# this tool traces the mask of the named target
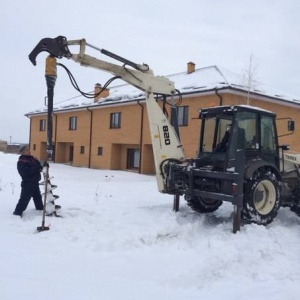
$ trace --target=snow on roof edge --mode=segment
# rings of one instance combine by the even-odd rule
[[[237,81],[242,77],[223,68],[221,68],[215,65],[199,68],[189,74],[182,72],[164,76],[174,82],[176,88],[184,95],[208,92],[215,90],[222,90],[227,88],[257,95],[274,99],[281,101],[286,101],[300,105],[300,98],[294,97],[290,95],[282,95],[276,91],[271,92],[261,88],[257,87],[249,90],[246,86]],[[54,111],[61,111],[79,109],[87,107],[101,106],[105,103],[110,105],[141,100],[145,99],[144,92],[126,83],[125,83],[110,87],[110,96],[103,98],[98,102],[94,103],[92,98],[91,102],[83,101],[82,97],[74,97],[68,100],[62,101],[54,104]],[[43,114],[48,110],[44,107],[27,113],[26,115]]]

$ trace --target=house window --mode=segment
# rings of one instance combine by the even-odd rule
[[[76,130],[77,128],[77,118],[76,116],[74,117],[70,117],[69,120],[69,130]]]
[[[85,150],[85,148],[86,147],[82,146],[80,148],[80,154],[84,154]]]
[[[103,147],[98,147],[98,151],[97,154],[98,156],[102,156],[103,154]]]
[[[121,112],[116,112],[118,113],[111,113],[110,118],[110,128],[121,128]]]
[[[41,131],[45,131],[46,127],[46,120],[45,119],[41,119],[39,123],[39,130]]]
[[[33,144],[33,151],[37,150],[36,149],[36,144]]]
[[[127,168],[130,169],[137,169],[139,168],[140,156],[140,150],[138,149],[128,149],[127,154]]]
[[[178,119],[178,125],[181,126],[188,126],[188,106],[182,106],[178,107],[177,113]]]

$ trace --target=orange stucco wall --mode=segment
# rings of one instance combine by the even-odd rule
[[[100,106],[96,108],[60,112],[56,112],[53,117],[53,142],[55,146],[55,162],[62,163],[69,163],[71,149],[73,149],[73,159],[71,163],[76,166],[106,169],[114,169],[127,170],[127,149],[141,149],[141,173],[154,174],[154,162],[148,123],[147,110],[143,102],[142,107],[136,102],[128,104],[105,106]],[[205,95],[199,95],[184,97],[181,105],[189,107],[188,126],[180,126],[180,132],[181,140],[184,147],[186,157],[194,157],[197,151],[200,128],[200,122],[198,118],[199,109],[206,107],[215,106],[221,103],[220,97],[214,93]],[[250,99],[250,104],[276,113],[278,118],[290,117],[297,121],[300,111],[300,107],[293,104],[263,97],[265,99]],[[45,158],[46,138],[46,131],[39,131],[39,123],[41,119],[46,119],[47,115],[32,115],[31,120],[30,143],[32,154],[41,159]],[[246,97],[237,93],[220,92],[223,105],[246,104]],[[299,131],[296,124],[295,134],[280,138],[280,143],[290,144],[293,151],[300,152]],[[110,113],[121,112],[121,128],[110,129]],[[69,130],[69,118],[77,116],[77,130]],[[286,121],[278,121],[278,135],[286,133]],[[102,155],[98,155],[99,146],[103,149]],[[83,146],[85,153],[80,153]]]

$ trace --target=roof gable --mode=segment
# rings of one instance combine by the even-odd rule
[[[229,89],[247,93],[249,92],[253,94],[273,98],[284,101],[290,101],[300,105],[300,98],[297,98],[290,95],[284,95],[273,90],[269,89],[263,89],[262,84],[258,83],[254,85],[258,87],[262,86],[262,88],[249,88],[242,83],[242,76],[236,74],[229,71],[224,68],[220,68],[214,65],[197,69],[191,73],[183,72],[166,76],[165,77],[174,82],[176,89],[180,91],[183,94],[190,94],[201,93],[216,90],[229,88]],[[121,84],[110,87],[110,95],[99,102],[94,103],[93,99],[87,99],[82,96],[81,95],[70,99],[55,103],[53,109],[55,111],[61,111],[86,107],[113,104],[118,104],[122,102],[128,102],[145,99],[145,93],[142,91],[129,84],[124,84],[120,82]],[[27,115],[42,113],[46,112],[47,108],[45,107],[28,113]]]

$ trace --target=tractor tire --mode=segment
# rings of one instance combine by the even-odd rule
[[[191,196],[186,196],[185,199],[186,200],[189,207],[196,212],[201,213],[207,213],[216,211],[222,204],[222,201],[218,200],[207,199],[205,198],[195,196],[189,197]]]
[[[251,223],[255,223],[261,225],[266,225],[272,222],[277,215],[278,211],[280,207],[280,192],[279,183],[275,175],[272,171],[268,170],[257,170],[253,175],[253,176],[244,183],[244,202],[242,212],[242,217],[245,222]]]

